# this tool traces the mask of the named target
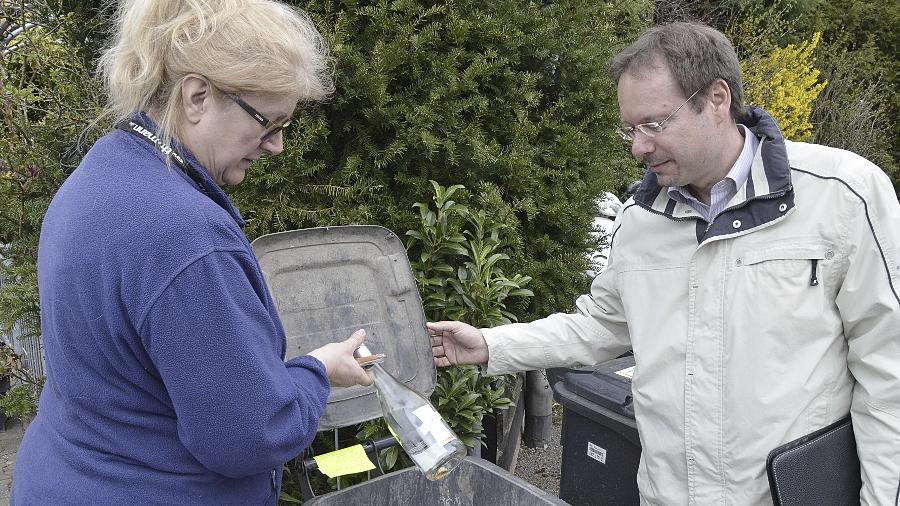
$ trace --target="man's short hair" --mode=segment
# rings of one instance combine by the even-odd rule
[[[704,24],[684,22],[676,22],[650,28],[639,39],[616,55],[609,61],[610,73],[617,84],[623,74],[630,73],[640,76],[663,65],[668,67],[685,98],[699,89],[703,90],[691,102],[691,107],[699,113],[702,109],[702,97],[706,92],[706,88],[715,80],[721,78],[727,83],[731,91],[730,115],[737,121],[743,116],[743,93],[740,63],[733,46],[721,32]]]

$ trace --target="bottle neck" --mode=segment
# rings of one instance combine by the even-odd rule
[[[381,364],[375,364],[369,368],[369,373],[373,380],[374,384],[380,395],[387,399],[391,399],[395,401],[400,398],[407,396],[411,393],[416,394],[409,387],[403,384],[395,378],[383,368]]]
[[[382,389],[386,386],[397,382],[388,372],[383,369],[382,365],[376,363],[368,368],[368,373],[372,378],[376,388]]]

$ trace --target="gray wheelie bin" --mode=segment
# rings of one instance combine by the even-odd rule
[[[366,344],[374,353],[386,353],[385,369],[400,381],[426,396],[435,389],[436,373],[421,300],[403,244],[393,232],[379,226],[342,226],[300,230],[261,236],[252,244],[284,325],[288,359],[333,341],[342,340],[361,327],[367,330]],[[479,458],[468,457],[442,481],[431,482],[415,467],[383,475],[360,484],[306,500],[306,504],[333,505],[475,505],[496,506],[563,505],[567,503],[517,478],[501,468]],[[373,387],[333,388],[318,430],[324,431],[356,424],[383,416]],[[364,448],[377,467],[377,451],[394,442],[386,439],[367,442]],[[298,469],[300,474],[310,473],[316,465],[307,458]],[[312,495],[307,478],[304,495]]]

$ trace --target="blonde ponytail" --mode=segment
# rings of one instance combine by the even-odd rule
[[[296,94],[305,102],[324,100],[333,90],[331,59],[325,42],[306,14],[273,0],[122,0],[114,18],[117,29],[109,47],[101,56],[98,68],[107,94],[107,113],[115,123],[128,118],[139,111],[152,112],[158,121],[157,135],[166,142],[180,138],[181,81],[188,72],[204,75],[221,89],[230,92],[259,92],[277,94]]]

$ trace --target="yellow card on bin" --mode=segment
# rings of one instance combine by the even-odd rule
[[[353,446],[317,456],[313,457],[318,466],[319,470],[330,478],[371,470],[376,468],[366,454],[362,445],[358,444]]]

